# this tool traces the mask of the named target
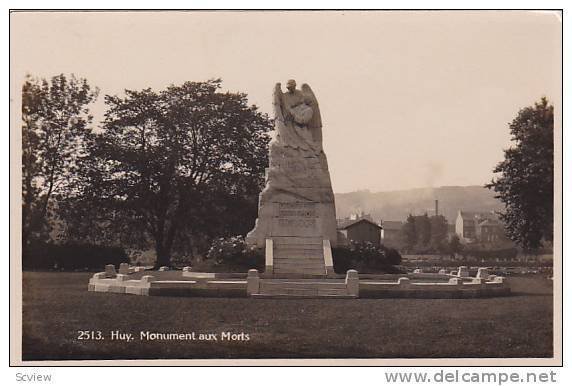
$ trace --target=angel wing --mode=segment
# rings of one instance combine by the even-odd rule
[[[283,122],[284,121],[282,109],[282,95],[281,84],[277,83],[274,88],[273,95],[273,105],[274,109],[275,119],[279,120]]]
[[[309,104],[313,111],[312,119],[308,122],[307,127],[311,130],[312,134],[313,141],[321,147],[322,141],[322,125],[321,116],[318,103],[316,98],[312,90],[308,84],[304,83],[301,87],[301,90],[304,96],[305,101]]]

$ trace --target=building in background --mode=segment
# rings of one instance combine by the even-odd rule
[[[476,212],[459,210],[457,216],[455,224],[455,231],[462,243],[495,243],[506,240],[503,224],[496,213],[492,212]]]
[[[338,245],[347,245],[353,242],[361,243],[368,242],[378,246],[382,244],[382,227],[372,219],[371,215],[362,213],[358,214],[352,214],[348,219],[338,219]]]

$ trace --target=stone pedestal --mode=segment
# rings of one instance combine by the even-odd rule
[[[336,230],[335,207],[333,203],[306,202],[297,201],[287,202],[279,202],[275,201],[265,202],[261,201],[259,205],[259,215],[256,224],[255,230],[250,233],[247,238],[247,243],[260,247],[264,247],[266,238],[283,237],[314,238],[319,238],[322,240],[329,240],[331,244],[336,244]]]
[[[337,242],[337,236],[334,198],[325,154],[322,150],[317,154],[310,150],[291,147],[287,144],[273,140],[270,145],[270,166],[266,172],[266,185],[259,197],[258,217],[254,228],[247,236],[247,243],[263,249],[266,238],[283,237],[298,237],[319,238],[323,240],[329,240],[331,245],[335,246]]]

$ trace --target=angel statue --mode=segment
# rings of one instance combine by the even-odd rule
[[[311,151],[318,155],[322,150],[322,134],[321,130],[322,126],[320,113],[317,101],[313,92],[308,84],[303,84],[301,90],[297,90],[295,80],[291,79],[287,81],[287,92],[283,93],[280,82],[276,84],[273,97],[274,103],[276,137],[276,141],[282,145]]]

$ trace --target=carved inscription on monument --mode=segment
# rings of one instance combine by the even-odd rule
[[[311,228],[316,226],[316,220],[314,219],[291,219],[279,218],[278,221],[279,226],[283,227],[300,228]]]
[[[310,170],[309,165],[307,165],[302,162],[295,160],[282,159],[277,161],[271,161],[270,166],[292,173],[302,173],[306,172]]]
[[[316,205],[313,203],[279,203],[279,208],[278,217],[298,217],[309,218],[316,217]]]
[[[316,221],[317,213],[315,203],[279,203],[277,216],[279,225],[284,227],[305,228],[315,227],[317,225]]]

